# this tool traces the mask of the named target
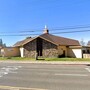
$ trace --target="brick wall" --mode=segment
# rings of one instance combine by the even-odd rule
[[[58,55],[58,53],[57,46],[51,43],[44,40],[43,41],[43,56],[46,57],[57,57]]]
[[[24,46],[24,56],[27,57],[32,57],[30,58],[35,57],[36,51],[36,40],[34,40],[28,43]]]
[[[58,55],[58,53],[57,46],[47,41],[43,40],[42,43],[42,51],[43,57],[57,57]],[[37,48],[36,47],[36,39],[30,42],[24,46],[24,56],[27,57],[33,57],[34,59],[36,52]]]

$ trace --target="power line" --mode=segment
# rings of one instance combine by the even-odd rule
[[[74,29],[81,29],[86,28],[90,28],[90,26],[79,26],[75,27],[71,27],[65,28],[61,28],[51,29],[54,30],[63,30]]]
[[[0,34],[0,36],[23,36],[34,35],[40,35],[38,34]]]
[[[73,33],[86,32],[90,32],[90,30],[81,30],[83,31],[79,30],[74,30],[76,31],[70,31],[62,32],[50,33],[53,34],[62,34],[69,33]],[[30,35],[28,36],[33,35],[41,35],[39,34],[8,34],[4,35],[6,34],[1,34],[0,36],[26,36]]]
[[[57,29],[52,29],[50,30],[52,33],[51,34],[79,33],[79,32],[89,32],[90,30],[83,30],[83,29],[85,29],[85,28],[90,28],[90,25],[79,25],[79,26],[74,26],[74,27],[71,26],[71,27],[67,27],[66,28],[64,27],[64,28],[57,28]],[[32,30],[31,31],[18,31],[18,32],[8,32],[8,33],[7,32],[0,32],[1,33],[0,36],[28,36],[28,35],[30,36],[30,35],[40,35],[41,33],[36,33],[37,32]],[[70,31],[74,29],[82,29],[82,30],[74,30],[74,31]],[[61,30],[68,30],[69,29],[69,31],[61,31]],[[58,31],[61,31],[61,32],[56,32],[56,30]],[[38,31],[41,31],[41,30],[38,30]],[[54,32],[52,32],[53,30]],[[70,29],[72,29],[70,30]],[[30,33],[30,32],[32,32]],[[6,34],[5,33],[6,33]]]
[[[76,26],[72,26],[64,27],[52,28],[48,29],[51,31],[55,31],[53,32],[57,31],[62,30],[67,30],[80,29],[90,28],[90,25],[80,25]],[[36,29],[28,30],[30,29],[26,30],[28,29],[19,31],[15,32],[17,31],[11,32],[0,32],[1,33],[13,33],[11,34],[16,33],[14,34],[19,33],[25,33],[32,32],[33,33],[37,31],[38,32],[42,31],[44,29],[39,30],[41,29]]]
[[[51,28],[48,30],[53,31],[66,30],[79,29],[81,29],[90,28],[90,25],[85,25],[87,26],[83,25],[79,25],[81,26],[75,26],[63,27],[59,28],[61,27],[55,28]],[[21,31],[22,33],[29,32],[36,32],[36,30],[31,30],[33,31],[29,30],[27,31]],[[37,31],[40,32],[38,31],[43,31],[38,29]]]
[[[54,34],[58,34],[69,33],[73,33],[84,32],[90,32],[90,30],[86,30],[78,31],[80,30],[76,31],[71,31],[61,32],[51,33]]]

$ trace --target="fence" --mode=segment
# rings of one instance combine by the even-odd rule
[[[83,58],[90,58],[90,54],[83,54]]]

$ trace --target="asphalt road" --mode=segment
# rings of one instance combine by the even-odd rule
[[[16,63],[18,64],[14,63],[0,63],[0,88],[3,88],[1,89],[0,90],[41,90],[39,89],[44,90],[44,89],[49,90],[90,90],[90,66],[82,65],[60,65],[44,64],[29,64],[23,63],[25,64]],[[23,89],[18,89],[18,88],[22,88]],[[25,89],[26,88],[28,89]],[[31,88],[33,89],[30,89]]]

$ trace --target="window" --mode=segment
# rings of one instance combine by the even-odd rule
[[[85,50],[82,50],[83,53],[85,53]]]

